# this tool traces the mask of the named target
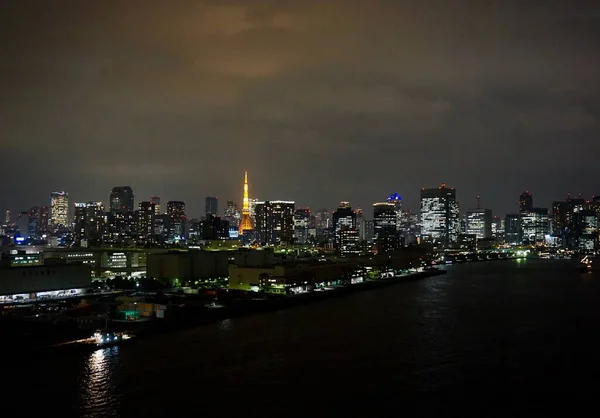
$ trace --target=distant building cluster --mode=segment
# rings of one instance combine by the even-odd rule
[[[522,245],[562,249],[583,253],[598,252],[598,226],[600,214],[600,196],[587,200],[580,196],[554,202],[550,209],[534,206],[533,195],[527,191],[519,195],[517,212],[494,217],[492,210],[481,206],[481,199],[477,195],[476,204],[461,211],[455,189],[443,183],[439,187],[423,188],[420,193],[420,211],[416,213],[404,209],[402,197],[396,192],[373,204],[371,213],[352,207],[349,201],[340,202],[335,210],[300,208],[291,200],[261,200],[250,197],[248,173],[244,174],[241,208],[232,199],[220,207],[218,198],[211,195],[205,197],[204,214],[198,217],[190,217],[183,201],[161,202],[161,197],[153,196],[136,203],[134,192],[130,186],[116,186],[110,191],[107,205],[100,201],[86,202],[72,202],[67,191],[51,191],[48,204],[17,212],[7,211],[0,227],[0,237],[3,245],[47,245],[53,247],[103,248],[132,247],[159,248],[172,246],[200,248],[220,242],[234,241],[240,246],[264,247],[275,246],[311,246],[342,256],[390,253],[400,248],[425,243],[439,249],[480,249],[501,245]]]

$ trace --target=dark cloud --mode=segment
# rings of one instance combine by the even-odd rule
[[[0,118],[2,149],[0,208],[19,210],[46,202],[50,189],[67,189],[74,200],[106,200],[112,185],[131,184],[139,200],[154,194],[187,201],[193,215],[200,215],[205,194],[239,200],[243,170],[250,171],[251,194],[262,199],[294,199],[301,205],[332,208],[340,199],[365,207],[395,191],[403,195],[408,206],[417,209],[419,188],[445,182],[457,188],[463,206],[471,206],[477,194],[497,212],[513,211],[519,191],[529,188],[541,206],[570,192],[600,193],[595,169],[599,129],[600,14],[596,2],[574,1],[519,2],[515,1],[295,1],[177,1],[107,1],[99,2],[14,0],[0,3]]]

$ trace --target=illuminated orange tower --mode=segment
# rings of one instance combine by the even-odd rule
[[[241,218],[239,226],[239,234],[243,235],[245,231],[251,230],[253,229],[252,222],[250,215],[249,201],[248,188],[248,176],[246,171],[245,173],[244,184],[243,201]]]

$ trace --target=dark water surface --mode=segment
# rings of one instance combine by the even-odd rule
[[[25,396],[33,401],[21,403],[17,415],[30,416],[38,409],[56,416],[100,417],[241,416],[340,416],[461,415],[467,410],[481,416],[518,415],[527,408],[539,413],[551,411],[554,401],[569,399],[592,399],[599,390],[600,352],[600,274],[580,274],[570,262],[531,260],[520,262],[508,261],[451,266],[447,275],[404,283],[284,311],[231,320],[178,333],[147,338],[134,345],[104,349],[88,355],[71,354],[20,361],[18,377],[6,358],[4,370],[10,370],[12,388],[3,392],[7,400]]]

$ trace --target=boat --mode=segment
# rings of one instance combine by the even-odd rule
[[[65,342],[66,343],[55,344],[49,348],[72,349],[90,351],[94,351],[101,349],[129,343],[135,340],[135,335],[127,334],[129,333],[104,332],[97,331],[94,335],[89,338]]]
[[[119,345],[133,341],[136,336],[125,332],[108,332],[107,329],[108,318],[104,329],[98,329],[91,337],[83,339],[76,340],[54,345],[53,347],[68,347],[94,350]]]
[[[97,331],[89,340],[91,340],[86,344],[95,344],[96,347],[100,348],[112,346],[131,340],[134,336],[130,335],[126,333],[104,332]]]
[[[592,259],[588,256],[586,255],[580,262],[580,271],[583,272],[588,272],[592,271]]]
[[[79,340],[75,342],[75,346],[80,349],[96,351],[96,350],[120,345],[131,342],[136,336],[126,333],[104,332],[97,331],[92,337],[84,340]]]

